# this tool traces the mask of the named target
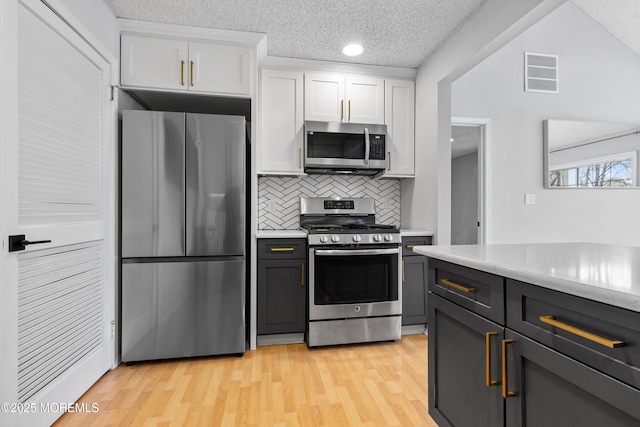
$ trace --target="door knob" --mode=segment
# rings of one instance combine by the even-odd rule
[[[9,237],[9,252],[20,251],[25,250],[27,245],[36,244],[42,244],[51,242],[51,240],[30,241],[26,240],[25,235],[14,235]]]

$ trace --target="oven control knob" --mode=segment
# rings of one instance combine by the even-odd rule
[[[378,234],[377,234],[373,236],[373,241],[376,242],[380,242],[382,238],[382,236]]]
[[[328,237],[326,236],[320,236],[320,239],[319,239],[321,243],[326,243],[328,241]]]
[[[354,235],[353,238],[352,238],[354,242],[360,242],[361,240],[361,236],[359,235]]]
[[[387,242],[390,242],[392,240],[392,236],[389,234],[388,234],[384,236],[384,240]]]
[[[339,242],[340,238],[338,235],[334,235],[331,237],[331,241],[335,243],[338,242]]]

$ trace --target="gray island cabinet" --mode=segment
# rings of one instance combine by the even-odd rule
[[[428,349],[429,413],[440,426],[640,426],[640,248],[578,243],[561,244],[433,246],[415,247],[414,251],[429,258]]]

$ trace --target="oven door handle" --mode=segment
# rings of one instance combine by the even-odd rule
[[[399,248],[394,248],[392,249],[368,249],[346,250],[314,250],[314,254],[318,256],[333,256],[356,255],[378,255],[395,254],[399,254],[400,252]]]

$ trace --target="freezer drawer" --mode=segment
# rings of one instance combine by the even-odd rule
[[[121,358],[123,362],[225,354],[240,354],[245,352],[245,275],[244,260],[228,261],[150,263],[125,263],[122,267],[122,329]]]

